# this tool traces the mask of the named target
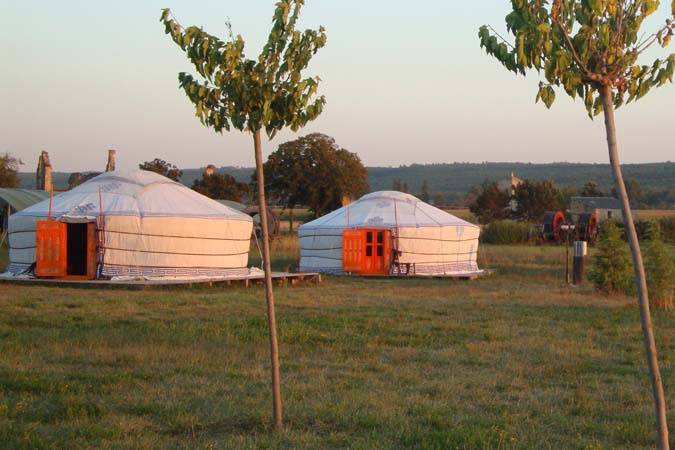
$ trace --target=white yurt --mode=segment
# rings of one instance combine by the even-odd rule
[[[252,220],[249,216],[210,199],[181,184],[153,172],[137,170],[128,172],[116,171],[103,173],[73,189],[36,204],[11,216],[9,227],[10,263],[8,271],[14,274],[32,272],[40,266],[35,259],[46,261],[55,266],[63,264],[62,271],[56,270],[54,274],[91,277],[93,270],[96,278],[130,277],[222,277],[247,273],[248,255],[252,230]]]
[[[471,276],[481,272],[477,265],[477,256],[480,228],[428,204],[411,195],[393,191],[381,191],[366,195],[357,201],[301,226],[299,230],[301,253],[300,270],[342,274],[448,276]]]

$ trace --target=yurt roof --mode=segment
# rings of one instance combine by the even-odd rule
[[[209,198],[181,184],[154,172],[138,170],[106,172],[93,178],[71,190],[54,196],[51,208],[52,217],[59,219],[92,219],[98,217],[102,208],[104,215],[151,217],[180,217],[237,219],[251,221],[249,216]],[[16,214],[23,216],[47,216],[51,201],[47,199]]]
[[[216,199],[217,202],[222,204],[226,206],[241,212],[245,212],[245,211],[248,207],[248,206],[242,203],[230,200],[228,200]]]
[[[421,227],[460,226],[477,227],[472,224],[433,206],[428,204],[409,194],[395,191],[379,191],[365,195],[355,202],[317,219],[300,226],[302,230],[329,228],[371,227],[375,228],[386,227]]]

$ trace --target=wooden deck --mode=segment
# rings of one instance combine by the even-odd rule
[[[264,273],[236,277],[199,279],[193,280],[122,280],[118,281],[108,280],[70,280],[26,278],[0,278],[0,284],[13,285],[46,286],[75,288],[104,289],[108,288],[119,289],[137,290],[171,288],[187,288],[199,286],[206,287],[229,286],[249,287],[253,285],[264,285]],[[320,273],[300,273],[272,272],[273,282],[278,286],[294,286],[300,283],[307,282],[317,284],[323,280]]]
[[[474,280],[492,274],[492,270],[488,269],[486,270],[480,270],[477,272],[449,274],[429,274],[407,273],[393,273],[386,275],[350,275],[353,276],[358,276],[367,278],[376,277],[383,277],[391,279],[437,279]]]

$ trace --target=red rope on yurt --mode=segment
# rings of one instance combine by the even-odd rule
[[[400,243],[399,238],[399,230],[397,210],[397,202],[395,198],[394,201],[395,223],[395,259],[398,264],[399,262],[398,270],[400,274],[400,268],[399,255],[400,257],[399,248]],[[392,269],[393,271],[393,266]]]
[[[97,278],[99,278],[101,273],[102,273],[104,261],[104,257],[106,245],[105,238],[105,220],[103,211],[102,194],[100,186],[99,189],[99,206],[98,229],[98,233],[99,249],[98,253],[99,259],[99,263],[97,273]]]
[[[48,220],[51,220],[52,218],[52,214],[53,196],[53,191],[54,190],[50,191],[50,197],[48,213]]]

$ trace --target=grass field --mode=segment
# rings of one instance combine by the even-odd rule
[[[286,430],[278,435],[272,431],[265,309],[262,289],[199,289],[141,292],[0,286],[0,448],[361,448],[553,449],[652,448],[654,423],[637,311],[631,298],[598,296],[589,287],[571,288],[563,284],[562,249],[553,247],[481,247],[481,264],[497,273],[473,282],[373,279],[328,277],[322,285],[277,289],[277,294]],[[654,318],[669,405],[675,404],[675,313],[658,311]],[[293,264],[297,250],[294,240],[287,238],[275,242],[275,267],[282,269]]]
[[[670,217],[675,217],[675,209],[653,209],[651,210],[638,210],[636,213],[637,217],[642,220],[651,220]]]

